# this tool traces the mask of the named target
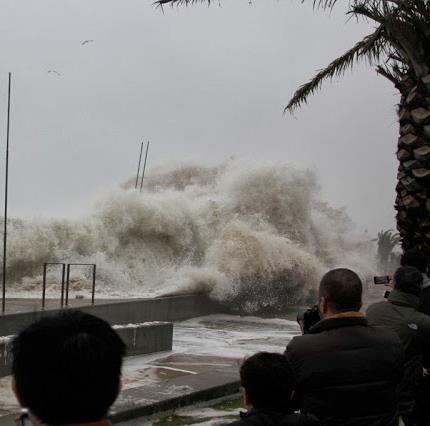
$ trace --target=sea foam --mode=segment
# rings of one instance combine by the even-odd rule
[[[41,275],[43,262],[97,263],[97,297],[139,297],[196,292],[205,292],[224,302],[248,311],[281,309],[285,304],[308,303],[314,299],[316,286],[322,274],[332,267],[350,267],[365,277],[375,270],[371,243],[365,235],[358,233],[343,209],[335,209],[320,199],[317,180],[313,173],[282,164],[258,165],[232,161],[215,167],[184,165],[154,170],[146,176],[142,193],[134,189],[135,178],[131,178],[98,203],[91,215],[80,221],[50,220],[43,221],[11,220],[8,259],[8,293],[16,295],[39,295],[41,291]],[[72,272],[72,292],[88,295],[90,287],[89,270],[75,267]],[[51,267],[48,277],[48,296],[59,297],[59,271]]]

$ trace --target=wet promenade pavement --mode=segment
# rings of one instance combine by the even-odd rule
[[[237,393],[239,389],[238,374],[239,365],[244,357],[261,350],[282,352],[290,339],[299,332],[297,324],[293,321],[282,319],[265,319],[254,317],[244,317],[229,315],[211,315],[174,323],[174,348],[170,352],[126,358],[123,369],[123,388],[119,397],[112,410],[112,419],[116,422],[137,417],[146,416],[158,412],[171,412],[180,407],[200,401],[208,400]],[[13,414],[19,410],[10,389],[10,376],[0,380],[0,417],[0,426],[7,426],[12,423]]]

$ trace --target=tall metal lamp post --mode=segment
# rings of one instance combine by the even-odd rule
[[[6,289],[6,266],[7,258],[7,231],[8,209],[8,185],[9,163],[9,144],[10,122],[10,111],[11,89],[11,74],[9,71],[8,97],[7,118],[7,128],[6,149],[5,182],[5,187],[4,210],[4,227],[3,250],[3,272],[2,295],[2,313],[6,312],[5,311]]]

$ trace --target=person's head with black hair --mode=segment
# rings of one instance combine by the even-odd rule
[[[20,404],[29,410],[33,422],[52,425],[74,424],[98,421],[103,419],[119,393],[122,361],[126,349],[122,340],[107,322],[95,316],[76,310],[66,310],[56,314],[44,317],[24,329],[12,342],[12,361],[13,389]]]
[[[290,365],[285,356],[277,353],[259,352],[248,358],[242,364],[240,370],[240,377],[241,383],[244,393],[244,402],[247,407],[284,413],[291,411],[290,404],[289,404],[294,386],[293,375]]]
[[[319,291],[319,308],[322,318],[341,313],[360,310],[362,305],[362,284],[361,280],[357,274],[351,270],[344,268],[338,268],[330,271],[325,274],[320,282]]]
[[[428,265],[429,261],[423,251],[415,248],[405,251],[401,257],[401,266],[411,266],[416,268],[423,274],[428,273]]]
[[[419,297],[422,289],[423,281],[423,277],[421,272],[417,268],[410,266],[402,266],[396,270],[393,277],[394,289]]]

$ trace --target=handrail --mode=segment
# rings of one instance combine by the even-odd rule
[[[48,265],[62,265],[62,271],[61,292],[61,308],[63,307],[64,303],[64,297],[65,275],[65,271],[66,265],[65,263],[55,262],[45,262],[43,268],[43,277],[42,298],[42,309],[46,308],[45,307],[46,291],[46,283],[47,269]]]
[[[68,265],[67,263],[66,283],[65,304],[66,308],[68,305],[70,278],[70,272],[71,266],[92,266],[93,268],[92,289],[91,304],[94,305],[95,300],[95,296],[96,274],[96,264],[86,263],[69,263]]]

